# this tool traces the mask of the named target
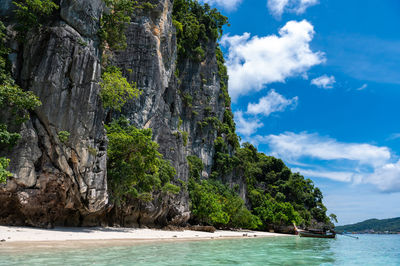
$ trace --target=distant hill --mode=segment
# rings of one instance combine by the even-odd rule
[[[361,222],[354,224],[339,226],[336,227],[336,231],[340,233],[344,231],[351,232],[363,232],[372,230],[376,232],[383,232],[387,231],[394,232],[400,232],[400,217],[396,218],[386,219],[381,220],[375,219],[371,219]]]

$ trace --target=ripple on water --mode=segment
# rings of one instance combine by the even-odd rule
[[[361,235],[359,240],[338,236],[336,240],[288,237],[224,240],[153,243],[138,244],[130,246],[120,246],[93,248],[85,248],[62,250],[39,250],[27,252],[9,253],[0,250],[0,265],[129,265],[220,265],[386,265],[400,265],[400,235],[385,236],[379,235]]]

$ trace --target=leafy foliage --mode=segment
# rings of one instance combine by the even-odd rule
[[[0,157],[0,184],[3,183],[5,183],[8,177],[12,176],[12,174],[8,171],[6,170],[9,164],[9,162],[10,160],[4,157]]]
[[[68,142],[70,135],[70,133],[66,131],[60,131],[59,133],[58,131],[58,136],[60,141],[65,144],[67,142]]]
[[[293,223],[300,224],[304,222],[298,212],[294,210],[293,206],[288,202],[281,202],[276,199],[272,198],[268,193],[266,193],[261,189],[254,189],[249,193],[249,197],[253,207],[255,214],[260,218],[263,223],[262,229],[268,228],[268,225],[289,225]]]
[[[8,80],[2,81],[2,84],[0,84],[0,106],[4,108],[4,107],[8,109],[16,118],[16,122],[22,122],[28,119],[30,114],[25,110],[32,110],[37,107],[41,105],[41,103],[37,97],[30,91],[23,91],[19,86],[15,84],[11,77],[9,75]]]
[[[188,156],[187,159],[189,167],[189,177],[193,179],[198,182],[199,181],[200,181],[202,175],[202,171],[204,167],[202,162],[201,159],[196,156]]]
[[[0,122],[0,147],[11,147],[15,145],[16,143],[20,138],[21,137],[20,134],[16,133],[9,132],[7,129],[7,125],[5,124],[1,124]]]
[[[41,104],[38,98],[30,91],[23,91],[15,82],[11,75],[9,65],[7,59],[8,53],[9,55],[9,50],[6,45],[6,35],[5,31],[6,29],[3,23],[0,20],[0,107],[5,108],[15,116],[16,122],[20,123],[30,118],[27,110],[32,110]]]
[[[122,71],[118,68],[110,65],[102,75],[102,82],[99,83],[102,89],[100,95],[103,103],[103,107],[107,109],[111,109],[115,110],[120,111],[124,104],[129,100],[136,98],[140,95],[140,91],[137,88],[136,83],[129,83],[126,78],[122,76]]]
[[[288,225],[294,222],[301,224],[310,225],[313,220],[327,224],[331,223],[326,214],[326,208],[322,202],[322,194],[320,190],[314,187],[313,183],[310,179],[306,179],[298,173],[292,173],[288,167],[279,159],[258,152],[256,148],[250,144],[245,143],[242,148],[237,150],[236,155],[240,161],[238,167],[244,174],[248,188],[250,201],[255,214],[261,218],[266,228],[269,224]]]
[[[220,226],[242,228],[257,228],[261,221],[249,211],[244,204],[244,201],[233,191],[219,181],[211,180],[203,180],[199,182],[195,182],[194,179],[190,179],[189,186],[189,191],[191,202],[191,208],[192,214],[195,218],[199,222],[221,227]]]
[[[237,166],[239,162],[237,157],[236,156],[232,156],[229,154],[229,150],[228,145],[222,137],[217,137],[214,143],[215,152],[213,170],[212,177],[215,179],[219,177],[223,177],[229,174],[233,169],[233,168]]]
[[[58,9],[60,7],[52,0],[21,0],[17,1],[13,1],[13,3],[16,7],[15,13],[17,18],[18,23],[16,28],[19,33],[20,39],[23,39],[27,32],[29,30],[33,28],[38,28],[53,12],[53,11]]]
[[[218,131],[218,137],[215,141],[215,150],[213,170],[212,176],[215,178],[225,176],[235,168],[239,162],[237,157],[231,154],[237,149],[240,148],[239,139],[236,133],[236,127],[231,109],[231,99],[228,92],[228,76],[224,58],[221,50],[219,46],[216,47],[216,56],[218,67],[218,74],[220,81],[220,85],[221,93],[220,98],[224,100],[225,106],[223,121],[220,125]]]
[[[112,50],[122,50],[126,49],[126,37],[125,33],[126,27],[126,23],[129,23],[131,20],[131,16],[138,1],[126,0],[103,0],[110,11],[108,13],[104,13],[101,19],[100,24],[101,28],[99,34],[104,43],[104,46],[108,46]]]
[[[129,121],[121,117],[119,120],[115,120],[108,126],[106,126],[109,141],[108,152],[108,178],[113,197],[117,205],[125,201],[128,197],[140,199],[146,201],[152,200],[151,192],[162,189],[163,192],[173,193],[179,193],[180,188],[170,183],[176,174],[175,170],[171,165],[169,161],[162,159],[162,155],[158,152],[159,145],[151,140],[152,134],[151,129],[139,129],[129,125]]]
[[[203,5],[193,0],[175,0],[173,10],[173,22],[177,30],[178,44],[178,61],[188,57],[197,61],[202,61],[205,55],[205,45],[210,41],[216,41],[222,34],[222,28],[228,21],[226,17],[222,15],[215,9],[211,9],[207,3]]]
[[[192,214],[198,222],[204,223],[217,226],[250,228],[256,228],[260,223],[259,219],[250,212],[246,207],[242,199],[235,192],[225,185],[218,181],[212,180],[201,180],[201,173],[203,169],[203,163],[197,156],[188,156],[187,158],[189,165],[189,193],[191,201],[191,208]]]

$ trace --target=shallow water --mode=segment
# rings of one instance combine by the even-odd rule
[[[359,240],[338,235],[337,239],[317,239],[293,237],[285,237],[221,240],[172,242],[164,243],[153,243],[137,244],[130,246],[119,246],[95,248],[78,247],[80,249],[68,249],[62,252],[58,249],[29,251],[22,250],[18,253],[0,250],[0,265],[130,265],[259,265],[387,265],[400,265],[400,235],[359,235]]]

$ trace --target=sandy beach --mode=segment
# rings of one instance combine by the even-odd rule
[[[228,231],[218,230],[213,233],[186,230],[182,231],[168,231],[152,229],[118,228],[108,227],[104,228],[100,227],[92,228],[75,228],[57,227],[53,229],[43,229],[23,227],[0,226],[0,245],[4,247],[19,246],[34,246],[36,247],[54,245],[69,246],[73,246],[81,244],[88,245],[112,245],[117,243],[122,244],[127,244],[149,242],[157,241],[200,240],[235,238],[273,237],[290,236],[283,234],[254,231]]]

